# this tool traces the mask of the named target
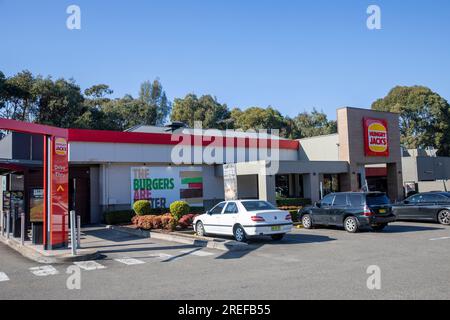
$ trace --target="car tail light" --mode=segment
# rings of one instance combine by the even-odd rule
[[[286,214],[285,220],[290,220],[288,221],[292,220],[292,217],[289,213],[287,216]]]
[[[262,217],[258,216],[252,216],[251,219],[252,221],[257,222],[263,222],[266,220]]]
[[[364,216],[369,217],[373,216],[374,214],[368,206],[366,205],[364,208]]]

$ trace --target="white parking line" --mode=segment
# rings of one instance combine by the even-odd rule
[[[439,237],[441,238],[435,238],[429,240],[431,241],[446,240],[450,239],[450,237]]]
[[[209,252],[198,250],[199,251],[186,250],[182,250],[181,253],[187,254],[195,256],[202,257],[212,256],[214,254]]]
[[[44,277],[54,275],[60,274],[59,273],[54,267],[50,265],[45,265],[47,266],[42,266],[29,268],[30,272],[39,277]]]
[[[79,262],[75,262],[73,263],[82,269],[88,271],[98,270],[101,269],[105,269],[106,267],[94,261],[83,261]]]
[[[9,278],[5,273],[1,272],[0,273],[0,282],[10,281],[8,280],[10,280]]]
[[[156,258],[162,260],[168,260],[174,258],[174,256],[169,254],[163,253],[155,253],[150,255],[149,256],[149,257],[154,258]]]
[[[131,258],[122,258],[120,259],[115,259],[115,261],[128,265],[136,265],[145,264],[145,262],[137,259]]]

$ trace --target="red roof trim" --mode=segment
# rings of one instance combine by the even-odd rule
[[[147,133],[129,132],[75,129],[66,129],[32,123],[0,118],[0,129],[24,133],[48,135],[66,138],[70,141],[77,142],[116,143],[143,144],[166,145],[176,145],[180,143],[187,145],[204,146],[232,146],[250,148],[265,148],[276,147],[277,143],[280,149],[291,150],[297,150],[301,147],[299,141],[291,140],[280,140],[248,138],[227,138],[200,136],[198,140],[196,135],[176,135],[157,133]]]
[[[50,135],[59,137],[63,138],[67,138],[68,134],[68,130],[66,129],[50,126],[32,123],[0,118],[0,130],[6,130],[24,133],[35,134]]]
[[[200,137],[204,139],[197,139],[195,135],[190,135],[154,133],[123,132],[115,131],[88,130],[74,129],[69,129],[69,141],[74,142],[118,143],[141,144],[170,145],[176,145],[181,143],[185,145],[206,146],[240,146],[248,148],[265,147],[270,147],[274,144],[278,143],[280,149],[294,150],[298,150],[300,146],[299,141],[291,140],[278,140],[247,138],[227,138],[213,137],[210,139],[206,136]]]

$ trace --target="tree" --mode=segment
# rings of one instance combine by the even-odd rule
[[[151,83],[147,81],[141,84],[139,99],[148,105],[149,109],[148,115],[144,117],[144,124],[151,125],[164,125],[171,111],[171,107],[161,83],[157,78]],[[156,118],[153,113],[156,109]]]
[[[185,123],[189,126],[194,127],[194,121],[201,121],[203,128],[214,128],[223,129],[224,125],[219,122],[229,118],[230,113],[226,104],[220,104],[216,99],[209,95],[206,95],[199,98],[194,94],[188,94],[184,99],[175,99],[173,106],[171,117],[171,121],[180,121]]]
[[[234,127],[238,129],[247,130],[251,129],[256,130],[261,129],[265,129],[269,130],[274,129],[282,130],[285,126],[285,120],[283,116],[276,110],[271,107],[266,108],[266,109],[258,107],[252,107],[243,111],[237,108],[233,109],[231,113],[231,117],[234,121]]]
[[[386,111],[395,112],[400,114],[400,119],[401,141],[403,146],[407,148],[421,148],[432,147],[438,149],[438,155],[450,156],[450,134],[449,130],[450,122],[450,107],[447,101],[438,94],[426,87],[422,86],[414,86],[410,87],[404,86],[397,86],[390,91],[386,97],[379,99],[372,104],[372,109],[380,111]]]
[[[326,114],[318,111],[314,108],[311,113],[305,112],[299,114],[292,120],[291,124],[292,128],[291,131],[296,138],[304,138],[323,135],[332,134],[337,133],[337,125],[336,121],[329,121]]]
[[[53,82],[50,77],[46,78],[38,77],[32,89],[33,94],[36,98],[37,108],[35,122],[60,127],[67,128],[71,127],[82,114],[84,107],[84,98],[78,85],[72,80],[59,79]]]
[[[2,87],[1,117],[24,121],[33,121],[36,110],[35,105],[35,97],[32,92],[32,89],[36,80],[29,71],[23,71],[10,78],[5,78],[3,72]]]

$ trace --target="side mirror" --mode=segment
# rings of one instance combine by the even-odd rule
[[[319,202],[315,202],[315,205],[317,208],[321,208],[321,203]]]
[[[403,203],[405,204],[409,204],[411,202],[407,200],[404,200]]]
[[[211,211],[209,210],[207,211],[206,212],[207,215],[212,215]]]

